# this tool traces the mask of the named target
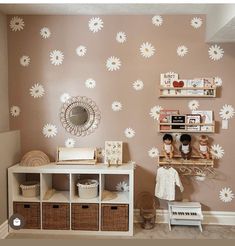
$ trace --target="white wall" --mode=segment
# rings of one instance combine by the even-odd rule
[[[9,114],[8,95],[8,60],[7,39],[7,19],[5,15],[1,13],[0,14],[0,132],[7,131],[9,130]]]

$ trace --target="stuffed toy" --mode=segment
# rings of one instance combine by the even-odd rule
[[[205,159],[206,158],[207,160],[210,159],[210,150],[208,140],[209,142],[208,136],[204,135],[201,135],[199,139],[199,153],[201,157],[201,158]]]
[[[168,134],[165,134],[163,137],[163,151],[165,158],[170,159],[174,158],[173,157],[174,148],[172,143],[173,141],[172,135]]]
[[[191,144],[191,136],[187,134],[182,134],[180,138],[180,140],[181,144],[179,148],[181,155],[183,159],[187,159],[187,160],[191,158],[192,149]]]

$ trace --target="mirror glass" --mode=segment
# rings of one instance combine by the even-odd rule
[[[71,123],[77,126],[79,126],[83,125],[87,122],[88,118],[88,113],[86,109],[80,106],[77,106],[73,108],[72,109],[70,112],[69,118]]]

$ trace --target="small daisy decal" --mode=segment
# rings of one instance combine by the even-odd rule
[[[30,57],[25,55],[23,55],[20,59],[20,64],[25,67],[29,66],[30,62]]]
[[[30,95],[35,98],[39,98],[43,96],[45,93],[45,91],[42,85],[37,83],[38,84],[34,84],[30,89]]]
[[[219,113],[221,118],[225,120],[227,120],[233,117],[235,113],[234,111],[234,107],[233,109],[232,105],[229,105],[225,104],[222,109],[221,109]]]
[[[188,52],[188,48],[186,46],[182,45],[183,46],[180,46],[177,48],[177,52],[178,56],[182,57],[186,55]]]
[[[90,78],[85,81],[85,85],[86,87],[91,89],[95,88],[96,84],[96,81],[94,79]]]
[[[220,159],[224,156],[224,152],[225,153],[223,148],[218,144],[216,145],[217,144],[211,146],[211,151],[210,151],[212,155],[215,159]]]
[[[142,44],[140,48],[141,55],[145,58],[149,58],[154,55],[155,51],[155,50],[154,46],[150,43],[146,42]]]
[[[113,56],[109,58],[106,60],[106,66],[109,72],[110,71],[115,71],[120,69],[121,63],[120,59],[116,57]]]
[[[155,119],[153,120],[158,120],[160,115],[160,111],[163,110],[162,106],[158,105],[157,105],[153,107],[152,107],[149,114],[151,114],[149,115]]]
[[[64,57],[63,53],[59,50],[53,50],[55,51],[51,51],[50,54],[50,59],[52,64],[56,66],[58,66],[62,64],[64,59]]]
[[[129,185],[124,181],[120,182],[116,185],[116,190],[120,192],[125,192],[129,191]]]
[[[135,131],[131,128],[126,128],[124,132],[125,136],[128,138],[133,138],[135,135]]]
[[[43,27],[42,29],[41,27],[40,34],[43,39],[47,39],[51,36],[51,32],[49,28],[47,27]]]
[[[214,61],[220,60],[223,57],[224,51],[221,47],[215,44],[215,45],[210,46],[208,50],[209,58]]]
[[[214,78],[214,82],[216,86],[217,87],[221,87],[223,82],[221,78],[220,77],[216,77]]]
[[[162,16],[158,15],[156,15],[152,17],[152,24],[156,26],[161,26],[163,24],[163,20]]]
[[[81,45],[77,47],[76,50],[77,55],[81,57],[85,55],[87,50],[85,46]]]
[[[11,30],[17,32],[15,31],[19,31],[23,30],[25,25],[23,19],[17,16],[16,16],[12,18],[10,22],[10,26]]]
[[[75,146],[75,140],[71,138],[69,138],[65,140],[65,145],[67,148],[71,148]]]
[[[144,86],[144,85],[143,81],[139,80],[137,80],[133,82],[133,88],[138,91],[138,90],[142,90]]]
[[[44,137],[49,138],[51,138],[57,135],[57,127],[54,125],[49,123],[49,124],[44,125],[43,128],[42,132],[43,132]]]
[[[188,104],[189,109],[192,110],[197,110],[199,106],[199,102],[196,100],[191,100]]]
[[[202,19],[197,17],[193,17],[195,18],[191,19],[191,26],[195,28],[196,29],[200,28],[202,25]]]
[[[234,194],[232,190],[230,189],[232,188],[222,188],[222,189],[219,194],[219,197],[222,202],[227,203],[232,201],[234,197]]]
[[[103,28],[103,24],[104,24],[102,19],[98,17],[94,17],[90,19],[88,24],[89,28],[90,31],[94,33],[95,33],[99,31]]]
[[[158,148],[154,147],[152,148],[148,151],[149,158],[150,157],[151,158],[155,158],[159,156],[159,152]]]
[[[69,99],[70,99],[71,96],[67,93],[63,93],[60,97],[60,101],[63,103],[64,103]]]
[[[114,111],[118,111],[122,110],[122,106],[121,102],[117,101],[114,101],[112,104],[112,110]]]
[[[20,115],[20,108],[17,106],[13,106],[10,108],[10,112],[13,117],[16,117]]]
[[[124,33],[126,32],[118,32],[116,35],[116,41],[120,43],[122,43],[126,42],[127,38],[126,34]]]

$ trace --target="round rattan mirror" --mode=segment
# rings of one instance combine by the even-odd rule
[[[73,97],[66,101],[62,106],[60,113],[60,120],[62,124],[62,125],[66,130],[68,132],[74,135],[80,136],[84,136],[88,135],[94,131],[98,127],[101,117],[100,112],[95,102],[92,100],[86,97],[76,96],[78,97]]]

